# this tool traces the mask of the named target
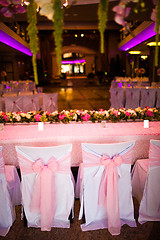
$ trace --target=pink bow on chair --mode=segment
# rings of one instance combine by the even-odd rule
[[[117,235],[120,234],[121,225],[120,223],[119,202],[118,181],[118,172],[117,167],[119,167],[123,162],[123,164],[127,164],[131,163],[132,158],[131,158],[133,151],[131,148],[129,151],[123,154],[123,159],[120,155],[116,155],[111,159],[105,155],[101,158],[91,153],[87,152],[83,150],[83,162],[81,165],[81,179],[83,176],[83,168],[86,167],[100,166],[103,165],[105,166],[104,173],[101,182],[99,192],[99,205],[104,206],[107,210],[108,224],[108,228],[109,232],[113,235]]]
[[[110,159],[108,156],[104,155],[101,159],[101,162],[105,167],[104,175],[103,175],[99,191],[99,205],[103,206],[106,208],[108,217],[108,228],[110,233],[111,231],[111,234],[116,235],[120,234],[120,221],[119,206],[119,202],[118,183],[118,174],[117,167],[119,167],[122,163],[122,157],[121,157],[117,155],[112,158],[114,159]]]
[[[51,225],[54,219],[57,204],[56,199],[55,173],[69,174],[70,172],[70,166],[66,165],[61,166],[61,162],[65,164],[65,162],[70,156],[70,152],[69,154],[58,161],[52,156],[49,160],[47,165],[44,165],[43,161],[40,159],[34,162],[32,162],[25,157],[19,153],[18,152],[18,156],[21,162],[20,166],[23,174],[28,174],[33,172],[37,173],[35,180],[32,198],[30,208],[31,212],[40,213],[41,215],[41,231],[50,231],[51,229]]]

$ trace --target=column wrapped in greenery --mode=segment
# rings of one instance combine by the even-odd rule
[[[107,21],[108,19],[107,20],[108,6],[108,0],[100,0],[98,9],[98,13],[99,25],[98,24],[100,34],[101,48],[100,46],[101,52],[102,53],[104,53],[104,34],[106,26]]]
[[[27,8],[27,20],[29,25],[28,25],[27,29],[29,37],[29,43],[31,51],[33,55],[32,56],[32,61],[34,77],[34,82],[35,80],[36,85],[38,85],[38,79],[37,68],[36,55],[38,51],[38,39],[37,34],[38,32],[36,24],[37,26],[37,4],[33,1],[35,0],[29,0],[30,3]]]
[[[62,40],[63,26],[63,11],[62,4],[61,0],[54,0],[53,6],[54,12],[53,18],[54,22],[54,30],[55,28],[54,35],[56,48],[56,52],[58,68],[58,73],[60,76],[61,70],[61,63],[62,59],[61,54],[62,42],[63,38]]]
[[[160,22],[160,0],[157,1],[156,10],[156,24],[155,22],[156,26],[155,24],[156,32],[156,41],[155,56],[155,67],[158,67],[158,52],[159,50],[158,46],[159,36]]]

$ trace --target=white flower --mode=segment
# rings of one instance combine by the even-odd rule
[[[27,120],[28,119],[32,118],[31,117],[31,116],[28,112],[26,115]]]
[[[53,20],[53,13],[54,15],[53,4],[51,3],[47,3],[49,4],[44,4],[43,7],[42,5],[39,13],[42,15],[46,16],[48,19]]]

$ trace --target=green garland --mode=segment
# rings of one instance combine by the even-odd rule
[[[107,20],[108,6],[108,0],[100,0],[98,10],[98,16],[99,24],[98,26],[100,34],[101,46],[101,53],[104,53],[104,34],[106,26],[107,21],[108,19]]]
[[[61,0],[54,0],[53,6],[54,12],[53,18],[55,31],[54,30],[54,34],[56,49],[57,60],[58,68],[58,72],[59,76],[61,72],[61,64],[62,58],[61,54],[62,42],[63,38],[62,40],[63,26],[63,8],[61,8],[62,4],[61,6]]]
[[[156,28],[156,41],[155,56],[155,67],[158,67],[158,53],[159,49],[158,45],[159,37],[160,20],[160,0],[157,1],[156,12],[156,24],[155,22],[156,26],[155,24]]]
[[[38,51],[38,39],[37,34],[38,32],[36,24],[37,24],[37,13],[36,8],[37,10],[37,4],[33,1],[35,0],[29,0],[30,3],[27,8],[27,20],[29,25],[28,25],[27,29],[30,40],[29,41],[30,48],[33,55],[32,56],[32,63],[33,67],[34,79],[37,86],[38,84],[37,65],[36,60],[36,55]]]

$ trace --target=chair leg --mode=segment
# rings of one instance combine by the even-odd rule
[[[24,227],[27,227],[27,219],[23,208],[23,217]]]
[[[68,218],[70,221],[70,223],[73,223],[72,213],[72,209]]]

